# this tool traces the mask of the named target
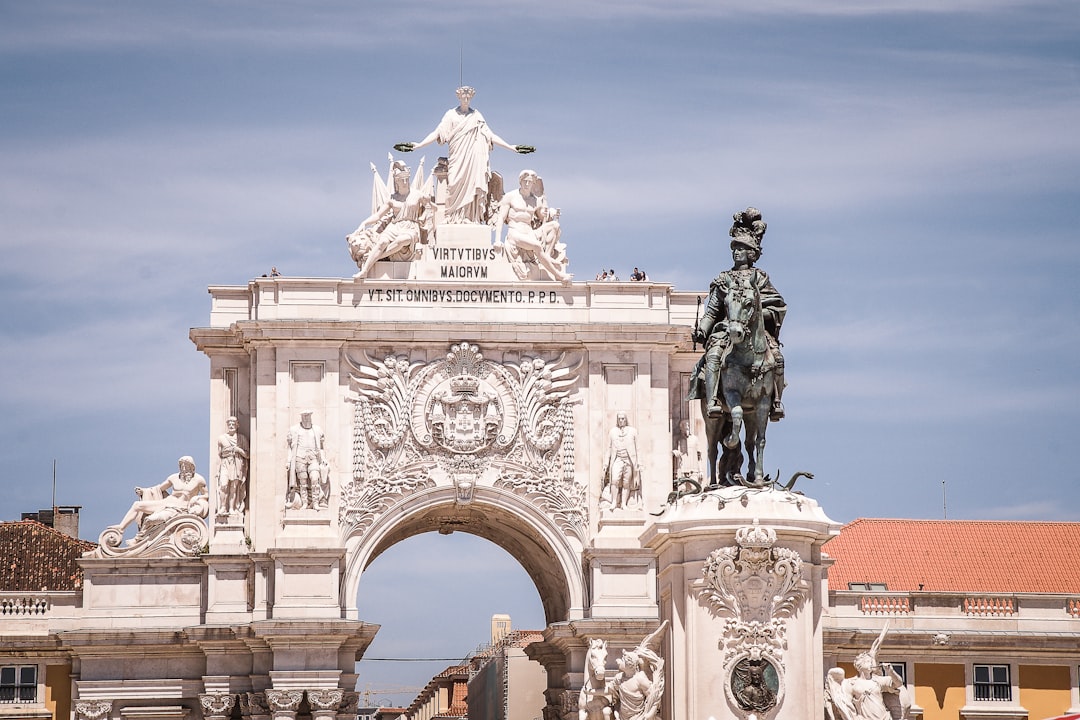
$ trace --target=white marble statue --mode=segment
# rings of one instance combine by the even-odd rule
[[[182,456],[178,462],[178,472],[170,475],[159,485],[148,487],[135,487],[135,493],[141,499],[134,502],[120,523],[106,529],[122,534],[131,523],[135,522],[140,529],[132,543],[139,543],[141,539],[154,533],[157,528],[178,515],[188,514],[206,518],[209,512],[209,497],[205,480],[201,475],[195,472],[195,463],[191,456]]]
[[[684,420],[679,423],[679,431],[673,451],[676,460],[675,473],[676,479],[691,479],[699,482],[703,479],[702,458],[699,439],[692,433],[689,421]]]
[[[290,428],[287,439],[289,451],[287,460],[288,482],[287,507],[293,509],[313,509],[320,510],[328,507],[330,490],[329,468],[325,455],[325,437],[322,429],[312,423],[312,411],[306,410],[301,412],[301,421]]]
[[[589,640],[589,648],[585,656],[584,682],[578,698],[578,720],[611,720],[613,711],[611,689],[606,679],[606,664],[608,652],[606,640],[594,638]]]
[[[561,231],[558,219],[560,211],[549,207],[543,193],[543,185],[534,171],[526,169],[519,174],[519,189],[507,193],[501,200],[491,221],[496,233],[496,247],[502,247],[518,279],[527,279],[529,272],[529,264],[539,265],[552,279],[568,284],[573,276],[566,272],[568,261],[565,250],[565,244],[559,242]],[[500,240],[502,225],[507,227],[505,241]]]
[[[402,151],[411,151],[435,142],[448,146],[448,161],[447,196],[445,208],[446,221],[451,224],[483,223],[487,220],[488,204],[487,200],[490,177],[489,155],[492,148],[498,146],[519,153],[533,152],[533,148],[522,145],[510,145],[489,128],[482,114],[469,105],[475,94],[475,88],[463,86],[456,91],[460,106],[448,110],[435,130],[418,142],[397,144],[395,148]]]
[[[664,660],[659,654],[661,640],[669,625],[666,619],[657,630],[645,637],[634,651],[625,651],[618,661],[619,671],[611,683],[614,706],[614,720],[654,720],[659,717],[660,705],[665,686],[664,673]]]
[[[910,695],[902,679],[890,664],[877,664],[877,652],[890,626],[887,622],[869,651],[856,656],[854,663],[857,675],[847,679],[842,668],[833,668],[828,671],[825,685],[826,707],[827,714],[831,720],[900,720],[908,718],[911,704]]]
[[[604,473],[601,494],[601,506],[617,509],[640,507],[641,499],[641,483],[637,444],[637,430],[629,425],[626,412],[618,412],[616,419],[616,427],[609,432],[609,440],[603,463]]]
[[[219,436],[218,441],[219,466],[217,480],[217,514],[219,518],[235,514],[243,514],[246,508],[247,496],[247,465],[248,455],[246,438],[238,432],[238,420],[234,415],[226,419],[226,432]]]
[[[417,258],[427,240],[434,220],[434,208],[430,183],[424,184],[422,162],[414,182],[410,182],[411,172],[404,162],[392,160],[389,184],[385,186],[376,173],[374,180],[373,207],[371,215],[361,222],[357,229],[346,237],[352,259],[356,262],[359,269],[354,278],[366,278],[376,262],[385,258],[409,261]]]

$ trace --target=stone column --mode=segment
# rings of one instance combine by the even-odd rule
[[[344,698],[338,708],[336,720],[356,720],[358,713],[360,694],[357,692],[344,692]]]
[[[80,700],[75,702],[75,712],[76,720],[102,720],[110,715],[113,704],[111,700]]]
[[[344,691],[340,689],[308,689],[307,694],[313,720],[336,720],[338,710],[344,699]]]
[[[284,690],[266,689],[265,695],[274,720],[295,720],[298,708],[305,693],[301,690]]]
[[[236,700],[235,695],[226,693],[207,693],[198,695],[203,713],[204,720],[226,720],[231,716]]]
[[[241,712],[244,720],[270,720],[270,711],[265,694],[262,692],[247,692],[240,695]]]

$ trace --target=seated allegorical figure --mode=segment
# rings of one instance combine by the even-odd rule
[[[401,161],[394,161],[391,168],[393,189],[355,231],[346,237],[351,256],[359,268],[354,278],[363,278],[368,275],[375,262],[387,258],[407,261],[416,259],[433,223],[434,207],[430,195],[419,184],[410,182],[411,170]],[[376,176],[376,195],[379,195],[379,185],[382,181]],[[422,167],[418,174],[418,180],[422,179],[423,174]]]
[[[183,456],[178,461],[179,471],[169,476],[159,485],[148,487],[135,487],[135,493],[141,499],[134,502],[119,524],[109,527],[122,533],[132,522],[136,522],[139,528],[137,538],[147,534],[155,527],[183,513],[192,514],[202,518],[207,517],[209,510],[209,497],[205,479],[195,471],[195,463],[191,456]]]
[[[569,283],[573,276],[565,271],[568,261],[565,251],[565,243],[560,243],[561,229],[558,220],[560,210],[550,208],[543,194],[542,183],[533,170],[523,170],[519,176],[520,190],[511,191],[503,197],[491,222],[496,232],[496,247],[503,247],[516,275],[521,279],[527,279],[529,272],[528,263],[537,264],[552,278],[564,283]],[[500,244],[499,237],[503,223],[507,226],[505,241]]]

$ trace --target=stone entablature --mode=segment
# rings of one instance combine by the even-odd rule
[[[452,313],[456,324],[475,322],[519,326],[534,323],[578,323],[584,325],[610,323],[667,324],[692,328],[698,294],[674,291],[669,284],[654,282],[591,282],[568,285],[534,282],[365,280],[361,283],[344,278],[256,278],[244,286],[211,286],[210,328],[228,328],[231,324],[249,321],[288,321],[431,322],[433,312]]]

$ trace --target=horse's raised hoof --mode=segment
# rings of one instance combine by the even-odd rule
[[[718,418],[723,416],[724,412],[723,407],[719,405],[710,405],[707,410],[707,416],[711,418]]]

